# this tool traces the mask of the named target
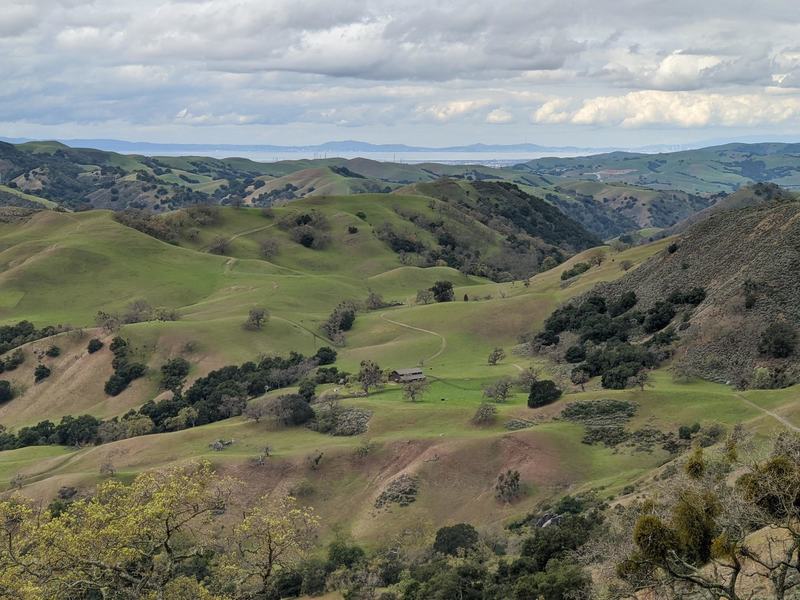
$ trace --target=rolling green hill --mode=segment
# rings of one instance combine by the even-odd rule
[[[260,163],[240,158],[218,159],[198,156],[150,157],[68,147],[56,142],[32,142],[17,145],[0,144],[0,179],[8,188],[0,191],[0,204],[54,203],[71,210],[136,208],[162,213],[196,203],[267,206],[313,196],[391,192],[404,186],[426,185],[445,178],[468,182],[510,182],[526,193],[546,200],[602,240],[644,229],[670,227],[712,204],[716,193],[729,192],[753,182],[773,182],[789,188],[800,185],[797,146],[789,144],[738,144],[660,155],[617,153],[577,158],[546,158],[508,168],[494,168],[480,165],[408,164],[381,162],[363,158],[307,159]]]
[[[363,301],[371,290],[396,305],[370,310],[362,306],[338,350],[337,368],[354,373],[367,358],[388,369],[421,365],[431,385],[418,402],[406,401],[398,384],[387,384],[363,398],[355,385],[323,384],[316,391],[341,393],[343,407],[371,412],[366,433],[339,437],[237,416],[205,425],[78,448],[45,444],[0,452],[0,485],[20,484],[22,493],[49,501],[61,486],[90,487],[100,479],[100,465],[111,463],[121,479],[145,470],[205,457],[220,471],[247,480],[244,502],[268,492],[297,492],[324,517],[326,538],[338,527],[369,545],[413,527],[428,536],[440,525],[467,520],[491,529],[567,492],[596,490],[605,497],[648,487],[652,470],[675,456],[656,445],[645,451],[584,443],[584,426],[556,417],[568,402],[604,398],[632,400],[639,407],[629,426],[675,433],[677,426],[696,421],[731,426],[742,421],[760,437],[774,432],[799,418],[791,389],[746,392],[740,396],[727,386],[703,382],[675,383],[666,369],[655,372],[652,389],[603,390],[595,380],[583,391],[563,378],[564,368],[544,355],[519,354],[518,336],[537,330],[556,306],[591,289],[598,282],[615,280],[654,256],[657,261],[670,240],[617,252],[605,247],[590,249],[524,282],[497,283],[443,266],[422,267],[409,264],[374,234],[384,221],[397,228],[413,225],[420,240],[433,235],[409,221],[409,213],[434,218],[439,201],[423,196],[391,195],[307,198],[266,213],[256,209],[223,209],[214,222],[186,224],[178,245],[169,244],[122,225],[107,211],[32,213],[24,223],[0,225],[0,324],[31,320],[38,327],[66,322],[79,329],[22,345],[25,363],[0,377],[11,382],[18,395],[0,408],[0,422],[13,432],[46,418],[57,422],[64,415],[90,414],[106,420],[170,395],[159,388],[160,368],[168,359],[182,357],[190,363],[189,383],[223,366],[296,351],[311,356],[320,345],[330,345],[320,327],[341,300]],[[177,320],[152,319],[123,325],[120,331],[149,371],[118,396],[107,396],[102,386],[112,373],[111,334],[93,326],[96,311],[125,313],[134,299],[177,313]],[[527,409],[525,392],[515,389],[492,425],[477,427],[470,420],[483,400],[481,388],[503,376],[513,377],[530,364],[561,383],[567,394],[556,403],[539,409]],[[281,223],[313,210],[326,215],[329,239],[322,248],[303,247]],[[374,501],[387,484],[403,473],[416,476],[420,485],[416,502],[376,512]],[[492,492],[497,475],[510,467],[519,471],[525,487],[524,497],[511,505],[496,501]],[[456,302],[416,304],[416,292],[439,280],[453,281]],[[271,316],[260,331],[243,329],[250,308],[267,307]],[[561,272],[590,259],[596,266],[565,282]],[[498,345],[508,355],[495,366],[487,364],[487,355]],[[50,377],[34,384],[34,368],[41,363],[51,369]],[[85,345],[92,336],[104,340],[105,348],[89,354]],[[492,249],[494,230],[485,227],[484,251]],[[234,441],[221,452],[208,447],[217,439]],[[222,256],[207,251],[220,238],[226,242]],[[254,460],[269,445],[271,457],[261,465]],[[54,344],[62,350],[57,357],[44,354]],[[459,213],[465,232],[476,226]],[[262,253],[264,240],[271,240],[268,259]],[[506,429],[508,422],[522,423],[521,430]],[[309,459],[319,456],[318,466],[311,469]],[[470,183],[462,192],[482,189]]]
[[[520,171],[533,173],[542,176],[586,179],[607,182],[621,182],[663,190],[680,190],[693,194],[709,194],[734,191],[741,186],[756,182],[771,182],[790,189],[800,187],[800,144],[761,143],[757,144],[730,144],[693,150],[658,154],[643,154],[620,152],[573,158],[546,158],[534,160],[517,166]]]

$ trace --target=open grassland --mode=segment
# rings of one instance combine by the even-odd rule
[[[202,229],[195,240],[169,245],[116,223],[109,212],[39,213],[23,226],[0,225],[0,324],[29,319],[39,326],[64,322],[88,329],[83,336],[71,333],[26,345],[27,363],[4,376],[25,392],[0,408],[0,423],[12,428],[68,414],[120,415],[159,395],[157,369],[170,357],[182,356],[192,363],[191,379],[221,366],[252,360],[262,353],[312,352],[326,342],[319,326],[340,300],[363,300],[371,289],[402,305],[360,312],[339,353],[338,368],[353,372],[367,358],[388,369],[421,365],[432,384],[420,402],[407,402],[398,385],[390,384],[366,397],[346,399],[344,405],[368,409],[372,414],[367,433],[352,437],[333,437],[302,428],[282,428],[237,417],[177,432],[144,436],[89,448],[33,447],[0,453],[0,487],[5,488],[21,474],[26,494],[49,500],[62,485],[91,486],[99,479],[99,466],[111,461],[119,477],[128,478],[141,471],[202,457],[247,483],[241,494],[254,498],[266,492],[295,493],[318,510],[327,523],[340,525],[368,544],[413,527],[428,532],[448,522],[471,521],[490,528],[568,491],[595,489],[603,496],[618,495],[625,486],[643,482],[671,456],[658,447],[646,452],[584,444],[583,426],[555,418],[569,401],[619,397],[636,403],[639,410],[629,426],[673,431],[682,424],[719,422],[729,427],[742,421],[763,437],[787,426],[771,412],[800,427],[800,415],[794,406],[798,388],[740,394],[726,386],[704,382],[674,383],[668,367],[656,372],[652,388],[618,391],[602,390],[592,381],[584,393],[573,387],[557,403],[541,409],[527,409],[527,395],[518,390],[499,408],[496,424],[480,428],[470,423],[487,384],[534,364],[545,374],[555,371],[554,364],[513,353],[519,335],[539,328],[548,314],[561,303],[623,273],[622,263],[634,267],[665,247],[667,240],[618,252],[606,247],[590,250],[525,282],[494,283],[444,267],[421,268],[405,265],[373,233],[383,221],[403,225],[394,208],[398,203],[425,213],[429,199],[394,195],[307,199],[293,205],[323,211],[330,222],[331,243],[322,251],[298,246],[276,223],[287,207],[265,217],[259,210],[223,210],[221,223]],[[96,311],[119,311],[136,298],[179,312],[180,320],[126,324],[122,332],[152,369],[118,397],[108,398],[101,389],[111,372],[109,351],[87,354],[86,343],[91,336],[111,337],[92,327]],[[375,499],[388,482],[405,472],[420,480],[418,501],[405,508],[375,509]],[[510,468],[519,470],[527,490],[520,502],[505,506],[495,500],[493,488],[498,473]],[[415,292],[442,278],[455,283],[455,303],[414,305]],[[33,384],[34,352],[52,344],[62,347],[62,356],[45,360],[54,374],[41,384]],[[600,252],[604,261],[568,283],[561,280],[561,271]],[[246,331],[241,328],[250,307],[267,307],[272,315],[261,331]],[[260,257],[260,241],[274,239],[279,251],[267,261]],[[229,241],[225,256],[210,255],[206,249],[219,236]],[[503,426],[514,417],[536,422],[530,427],[513,433]],[[486,362],[494,346],[504,347],[508,356],[495,367]],[[223,451],[215,452],[208,445],[219,438],[235,442]],[[267,445],[273,455],[261,466],[253,461]],[[318,469],[308,459],[321,454]]]

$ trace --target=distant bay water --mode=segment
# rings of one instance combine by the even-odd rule
[[[585,155],[585,152],[459,152],[438,152],[434,151],[418,152],[312,152],[297,151],[287,152],[273,152],[214,150],[168,151],[158,150],[151,152],[123,152],[131,154],[147,154],[153,156],[183,156],[188,155],[222,158],[240,157],[259,162],[271,162],[310,159],[322,159],[343,158],[347,159],[362,158],[378,161],[415,164],[422,163],[461,164],[477,164],[491,166],[507,166],[545,157],[567,157]]]

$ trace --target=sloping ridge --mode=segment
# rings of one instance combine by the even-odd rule
[[[712,205],[682,220],[663,232],[661,237],[678,234],[686,230],[693,225],[723,211],[734,210],[762,205],[774,202],[782,202],[795,200],[794,196],[779,186],[771,183],[758,183],[751,186],[746,186],[730,194],[722,196]]]
[[[645,310],[677,289],[686,290],[696,286],[706,289],[707,297],[691,314],[688,327],[680,332],[679,355],[701,375],[716,380],[736,380],[749,378],[755,365],[799,371],[800,353],[785,359],[771,359],[760,354],[758,348],[761,335],[770,323],[785,321],[800,331],[800,202],[778,202],[750,208],[720,212],[691,227],[672,245],[673,253],[665,249],[619,280],[598,286],[595,291],[610,298],[626,291],[634,291],[639,299],[638,309]],[[757,290],[752,307],[745,307],[745,282],[755,283]],[[675,321],[676,325],[681,319],[680,312]]]

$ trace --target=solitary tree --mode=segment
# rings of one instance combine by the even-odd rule
[[[249,311],[248,318],[244,324],[244,328],[251,331],[260,330],[269,317],[269,312],[264,308],[257,307],[259,308],[251,308]]]
[[[499,475],[495,487],[495,497],[499,500],[508,504],[521,495],[521,488],[520,475],[519,471],[510,469]]]
[[[501,403],[505,402],[508,398],[511,392],[513,386],[511,378],[505,377],[485,387],[482,394],[487,398],[493,400],[494,402]]]
[[[499,347],[495,347],[491,352],[488,357],[488,365],[495,365],[504,359],[506,355],[503,349]]]
[[[562,392],[552,380],[539,380],[531,388],[528,400],[528,407],[533,408],[542,407],[555,401],[561,396]]]
[[[448,302],[453,301],[454,295],[453,284],[449,281],[442,280],[434,283],[430,290],[433,294],[434,298],[437,302]]]
[[[517,379],[517,385],[526,392],[529,392],[534,383],[539,379],[539,371],[533,367],[527,367],[521,371]]]
[[[433,292],[429,289],[418,290],[416,297],[416,303],[426,305],[432,303],[434,300],[434,296]]]
[[[628,379],[628,386],[633,387],[639,387],[641,391],[644,391],[645,387],[652,387],[650,371],[646,369],[641,369],[637,374],[633,376]]]
[[[357,376],[357,379],[361,384],[363,390],[368,396],[370,388],[377,386],[382,381],[382,372],[378,364],[373,361],[365,360],[360,363],[360,370]]]
[[[585,384],[590,380],[589,373],[585,369],[577,368],[572,371],[570,379],[573,384],[580,385],[581,391],[585,391]]]
[[[403,384],[403,394],[405,399],[414,402],[420,399],[429,388],[429,383],[424,379],[422,380],[410,381]]]

